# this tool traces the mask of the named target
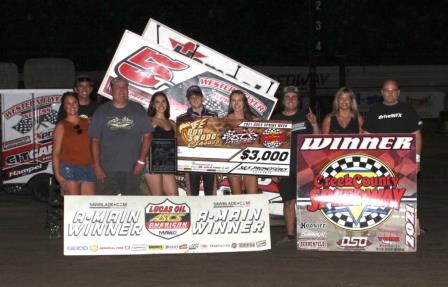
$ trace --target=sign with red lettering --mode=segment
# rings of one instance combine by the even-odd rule
[[[416,212],[417,208],[416,169],[416,142],[414,134],[370,134],[366,135],[322,135],[298,136],[297,176],[298,188],[298,221],[297,225],[298,249],[361,251],[390,252],[409,252],[416,251]]]
[[[206,108],[222,116],[227,115],[229,94],[234,90],[241,90],[246,94],[252,111],[260,118],[269,118],[275,106],[277,100],[261,91],[243,84],[234,78],[228,76],[174,51],[166,49],[145,39],[140,36],[129,31],[125,32],[99,89],[99,94],[111,99],[110,88],[110,83],[113,78],[119,76],[129,80],[129,98],[147,107],[152,94],[159,91],[163,91],[169,97],[172,119],[187,111],[188,105],[185,91],[192,85],[200,86],[204,95],[204,104]]]
[[[220,74],[225,75],[234,79],[241,85],[245,87],[250,87],[260,93],[273,98],[279,85],[277,81],[258,72],[220,53],[180,33],[153,19],[150,19],[142,35],[146,39],[166,49],[174,51],[203,65],[211,69]]]

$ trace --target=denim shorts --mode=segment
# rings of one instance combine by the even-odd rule
[[[87,166],[65,163],[61,163],[60,166],[60,173],[62,177],[66,180],[70,181],[85,182],[95,182],[95,179],[93,170],[92,166]]]

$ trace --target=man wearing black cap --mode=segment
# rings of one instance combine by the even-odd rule
[[[295,86],[289,86],[284,88],[282,101],[283,109],[281,112],[276,114],[271,117],[272,120],[285,120],[292,121],[291,148],[290,173],[290,177],[274,178],[272,179],[278,182],[279,189],[284,205],[283,209],[286,228],[287,236],[276,244],[277,245],[289,244],[294,245],[296,244],[296,214],[297,182],[296,178],[297,160],[297,134],[317,134],[321,132],[317,124],[316,116],[312,112],[310,108],[307,115],[304,110],[298,110],[299,100],[299,89]]]
[[[187,89],[186,96],[190,105],[186,113],[179,116],[179,118],[188,117],[215,117],[218,115],[213,112],[208,110],[204,107],[203,102],[204,96],[200,87],[196,85],[192,85]],[[204,195],[213,195],[215,188],[215,175],[207,173],[190,173],[186,175],[189,177],[190,189],[190,193],[195,196],[199,195],[199,190],[201,176],[203,178]]]

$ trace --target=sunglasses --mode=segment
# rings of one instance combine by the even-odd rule
[[[79,135],[82,134],[82,128],[81,130],[80,125],[76,125],[72,128],[75,128],[73,129],[77,131],[75,132]]]

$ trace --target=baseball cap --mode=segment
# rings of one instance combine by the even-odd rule
[[[290,85],[292,86],[288,86],[284,87],[283,92],[283,94],[290,93],[290,92],[295,93],[298,95],[299,94],[299,90],[297,86]]]
[[[202,91],[200,87],[196,85],[193,85],[191,86],[187,89],[186,96],[188,98],[193,94],[195,94],[203,96],[203,95]]]

